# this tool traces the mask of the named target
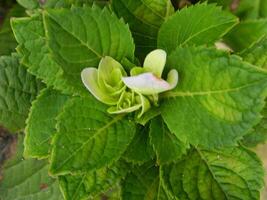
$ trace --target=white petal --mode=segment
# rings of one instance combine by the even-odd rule
[[[116,106],[112,107],[110,107],[107,111],[108,113],[113,114],[129,113],[137,110],[140,108],[141,108],[142,105],[141,104],[137,104],[139,105],[135,105],[127,108],[122,109],[118,109]]]
[[[168,73],[167,77],[167,81],[170,85],[170,89],[171,89],[175,88],[178,82],[179,77],[178,74],[177,70],[173,69]]]
[[[86,88],[90,91],[92,95],[100,101],[106,104],[113,105],[115,105],[116,104],[118,100],[117,99],[107,95],[104,93],[102,91],[99,87],[98,82],[98,70],[95,68],[85,68],[81,73],[81,77],[82,81]]]
[[[122,79],[126,86],[133,90],[142,94],[148,95],[155,94],[169,90],[170,90],[171,86],[170,85],[167,81],[164,80],[159,78],[152,73],[144,73],[139,75],[130,77],[123,77]]]
[[[164,67],[166,63],[166,59],[167,55],[165,51],[160,49],[157,49],[149,53],[146,57],[144,61],[143,67],[144,67],[146,71],[153,72],[156,76],[161,77]]]

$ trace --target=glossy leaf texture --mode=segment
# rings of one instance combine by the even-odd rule
[[[4,56],[0,57],[0,124],[12,132],[16,132],[24,129],[25,125],[25,121],[27,118],[29,110],[31,106],[31,102],[35,99],[39,91],[43,86],[43,84],[33,76],[27,72],[25,68],[19,63],[19,59],[17,55],[13,54],[12,56]]]
[[[40,161],[34,159],[30,159],[24,160],[22,155],[23,153],[23,139],[20,135],[17,147],[17,154],[7,161],[3,168],[3,179],[0,185],[0,199],[7,200],[12,200],[16,199],[25,200],[45,200],[49,199],[54,200],[64,200],[60,192],[57,180],[52,178],[48,176],[48,164],[46,160]]]
[[[31,157],[40,159],[48,157],[50,154],[51,146],[51,142],[52,138],[56,132],[56,118],[61,111],[64,105],[69,97],[60,93],[60,92],[50,89],[45,89],[41,91],[41,92],[33,103],[28,117],[27,122],[25,133],[26,133],[25,140],[24,145],[25,143],[24,157]]]
[[[118,160],[131,142],[135,133],[135,125],[133,122],[123,115],[110,115],[106,113],[107,106],[101,103],[92,97],[86,97],[82,98],[78,97],[74,97],[64,106],[63,111],[58,118],[58,125],[57,123],[58,131],[54,138],[52,151],[50,172],[58,175],[71,173],[92,171],[109,165]]]
[[[153,147],[156,153],[157,161],[156,161],[158,165],[162,165],[177,161],[178,160],[186,153],[187,148],[189,148],[189,145],[182,142],[178,140],[176,136],[172,133],[171,133],[161,117],[157,117],[153,119],[152,118],[150,125],[150,131],[149,133],[151,145],[153,145]]]
[[[43,12],[43,16],[36,16],[29,18],[13,19],[12,25],[15,36],[19,44],[18,51],[22,57],[22,61],[34,75],[42,79],[49,86],[53,86],[57,89],[70,93],[76,93],[83,94],[88,93],[83,85],[81,81],[80,74],[82,70],[87,67],[97,67],[102,56],[110,56],[119,61],[125,58],[133,61],[134,55],[134,46],[132,37],[128,27],[122,20],[120,20],[106,8],[102,10],[95,6],[93,8],[87,7],[72,7],[72,9],[50,9]]]
[[[246,132],[260,121],[260,112],[263,108],[266,95],[267,77],[267,71],[242,61],[240,57],[228,55],[228,53],[211,48],[199,47],[188,47],[184,48],[179,48],[169,56],[168,66],[177,70],[180,75],[180,84],[173,90],[163,95],[164,101],[162,104],[162,114],[163,118],[171,132],[175,134],[179,140],[195,145],[199,145],[211,148],[235,145],[237,141],[246,134]]]
[[[157,37],[159,29],[162,24],[168,17],[174,13],[174,9],[170,0],[153,0],[155,1],[147,0],[112,0],[111,3],[113,9],[118,16],[123,18],[129,25],[135,41],[136,47],[136,53],[138,57],[144,59],[145,55],[146,55],[157,47]]]
[[[169,54],[174,51],[176,47],[184,45],[199,45],[208,44],[212,45],[216,41],[218,40],[232,28],[238,21],[236,17],[228,12],[222,11],[220,7],[216,7],[214,4],[210,4],[202,3],[182,9],[182,10],[177,12],[167,20],[163,24],[159,30],[158,39],[158,47],[166,50]]]
[[[221,200],[233,199],[252,200],[258,200],[260,196],[260,191],[263,187],[263,170],[262,165],[256,154],[242,147],[235,147],[226,149],[216,150],[194,149],[182,160],[179,162],[162,168],[162,175],[163,183],[173,196],[175,196],[179,199],[184,200],[195,200],[199,199],[214,200],[212,199]]]
[[[95,171],[79,175],[72,175],[60,176],[59,179],[60,186],[63,192],[64,196],[66,200],[71,200],[92,199],[96,199],[97,196],[104,194],[109,190],[113,190],[114,186],[116,186],[125,175],[126,173],[126,168],[124,168],[128,166],[119,162],[114,165],[110,167],[106,167]]]

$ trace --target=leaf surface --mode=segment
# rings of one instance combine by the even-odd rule
[[[98,169],[108,165],[119,159],[133,138],[135,133],[135,125],[123,115],[107,115],[107,106],[101,103],[92,97],[85,97],[83,98],[75,97],[69,101],[68,101],[58,119],[59,121],[57,125],[58,131],[55,136],[53,142],[51,165],[50,171],[54,174],[63,174],[89,171]]]
[[[182,9],[182,10],[177,12],[167,20],[161,27],[159,31],[158,38],[158,47],[163,49],[170,53],[175,50],[176,47],[181,46],[186,44],[191,45],[196,45],[211,44],[218,40],[232,28],[237,22],[237,18],[228,12],[222,11],[221,8],[217,7],[213,4],[202,3]]]
[[[164,185],[179,199],[197,199],[214,200],[212,199],[221,200],[235,199],[250,200],[256,200],[260,198],[260,191],[263,187],[263,170],[262,165],[256,154],[242,147],[237,147],[220,150],[211,150],[197,149],[193,150],[180,162],[162,168],[162,176],[164,181]]]
[[[124,166],[119,166],[120,162],[113,166],[103,168],[96,171],[90,172],[80,175],[72,175],[60,176],[59,178],[59,182],[65,198],[67,200],[72,200],[91,199],[95,199],[96,196],[107,191],[107,190],[112,188],[119,182],[121,178],[125,176],[126,170],[122,168],[126,167]]]
[[[24,143],[25,144],[24,155],[27,157],[45,158],[45,157],[49,156],[51,143],[52,138],[56,132],[56,118],[61,111],[64,105],[68,99],[68,96],[64,95],[57,91],[49,89],[43,89],[35,101],[33,102],[27,122],[26,131],[25,129],[26,135]]]
[[[261,69],[242,61],[239,57],[229,55],[225,52],[219,51],[212,48],[196,47],[188,47],[186,48],[179,48],[169,57],[168,66],[177,70],[180,76],[180,82],[175,89],[163,95],[164,101],[162,104],[162,114],[163,118],[170,130],[176,135],[179,140],[195,145],[199,145],[211,148],[225,146],[235,145],[237,140],[244,136],[249,129],[259,122],[260,118],[260,112],[263,108],[266,95],[267,73],[265,70]]]
[[[262,19],[260,20],[250,20],[242,22],[241,22],[233,28],[230,32],[225,35],[224,40],[234,51],[241,52],[246,49],[250,47],[260,40],[262,37],[266,35],[267,29],[267,19]]]
[[[136,131],[135,136],[125,152],[123,156],[124,159],[129,162],[137,164],[142,164],[148,161],[153,159],[155,155],[154,156],[154,152],[149,140],[149,127],[138,126],[136,129]]]
[[[22,137],[20,135],[16,155],[6,162],[3,168],[3,179],[0,185],[0,199],[7,200],[48,200],[64,200],[60,192],[58,185],[58,181],[48,176],[48,164],[46,160],[40,161],[33,159],[24,160],[22,155],[23,153]]]
[[[3,126],[12,132],[15,132],[21,130],[25,127],[25,121],[28,115],[29,110],[32,102],[36,97],[39,91],[43,86],[40,81],[26,71],[26,69],[19,62],[18,56],[15,53],[11,56],[4,56],[0,57],[0,122],[2,126]]]
[[[100,60],[103,56],[110,56],[119,61],[125,57],[132,61],[134,57],[134,44],[128,26],[126,25],[113,14],[105,8],[102,10],[95,6],[93,8],[87,7],[80,8],[74,7],[71,9],[50,9],[43,12],[43,16],[35,16],[31,18],[22,18],[12,20],[12,27],[16,38],[19,44],[18,52],[23,56],[22,62],[26,65],[31,73],[44,80],[47,85],[63,91],[67,93],[82,94],[87,94],[88,92],[83,85],[80,76],[82,69],[89,67],[97,67]]]
[[[149,162],[149,163],[142,164],[144,165],[134,167],[131,172],[129,172],[122,183],[122,197],[123,199],[132,200],[142,200],[146,199],[153,200],[166,200],[171,199],[168,193],[164,188],[162,184],[162,182],[159,175],[159,168],[155,167],[153,163]]]
[[[143,58],[152,50],[156,49],[157,45],[157,37],[159,29],[162,24],[168,17],[174,13],[174,9],[172,5],[170,0],[156,0],[152,1],[148,0],[113,0],[111,5],[114,10],[118,16],[123,18],[129,25],[135,41],[136,47],[136,54]]]
[[[150,136],[150,141],[156,153],[157,159],[157,164],[160,165],[166,164],[171,162],[175,162],[185,154],[188,147],[189,146],[185,144],[178,140],[176,136],[172,133],[171,133],[161,117],[158,117],[151,120],[149,136]]]

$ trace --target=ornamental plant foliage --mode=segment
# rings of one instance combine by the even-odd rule
[[[267,133],[265,100],[267,96],[267,21],[267,2],[262,0],[260,9],[255,9],[249,0],[250,9],[246,10],[246,1],[242,2],[236,10],[229,10],[230,1],[202,1],[192,5],[177,9],[170,0],[114,0],[110,1],[74,0],[48,0],[44,1],[18,0],[19,5],[14,5],[7,16],[0,30],[0,50],[0,124],[13,133],[18,133],[17,153],[3,166],[3,179],[0,185],[0,200],[29,199],[82,200],[86,199],[161,200],[212,200],[227,199],[258,200],[264,185],[264,173],[261,161],[251,148],[265,141]]]

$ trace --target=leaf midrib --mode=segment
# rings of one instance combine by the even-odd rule
[[[65,164],[76,154],[82,149],[93,139],[101,133],[106,129],[113,125],[115,123],[121,120],[126,115],[119,115],[109,122],[102,127],[97,130],[93,136],[88,139],[77,149],[66,159],[60,164],[62,165],[60,165],[53,170],[54,171],[56,171],[60,169]],[[52,152],[53,155],[56,152]],[[54,155],[51,156],[54,157]]]
[[[86,43],[79,38],[72,32],[67,29],[54,18],[53,17],[49,12],[45,11],[43,15],[48,17],[52,20],[60,27],[66,32],[69,34],[81,43],[81,45],[85,46],[86,47],[99,58],[103,58],[102,57],[101,53],[100,53],[93,49],[93,47],[92,47],[87,43]],[[46,17],[44,17],[44,24],[47,24],[44,27],[47,32],[48,32],[47,26],[48,22],[47,23]]]
[[[261,82],[265,80],[263,79],[256,81],[252,83],[246,84],[242,86],[233,88],[219,90],[205,91],[196,91],[192,92],[188,91],[177,91],[172,92],[172,91],[164,93],[161,97],[162,98],[180,97],[185,97],[202,96],[215,94],[226,93],[235,92],[246,88],[251,86],[256,85]]]

